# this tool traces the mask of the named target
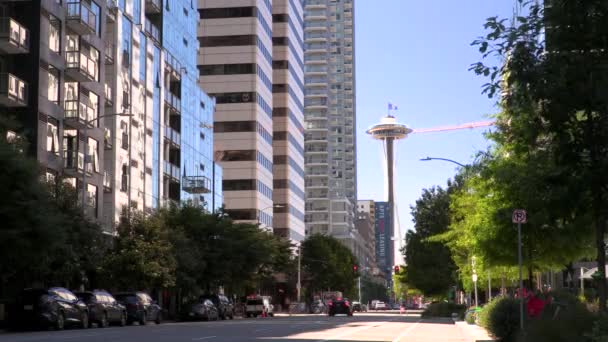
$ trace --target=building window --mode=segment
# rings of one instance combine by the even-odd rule
[[[59,103],[59,75],[58,70],[49,65],[49,70],[46,70],[48,76],[47,95],[48,100],[57,104]]]
[[[49,37],[48,35],[49,45],[49,49],[56,53],[60,53],[61,49],[60,40],[61,42],[61,23],[55,16],[50,16]]]
[[[121,180],[121,185],[120,189],[122,192],[126,192],[128,188],[128,168],[126,164],[124,164],[122,165]]]
[[[99,5],[93,1],[91,1],[91,5],[90,6],[92,11],[95,15],[95,31],[98,36],[102,35],[101,34],[101,23],[102,19],[101,14],[101,10]]]
[[[97,186],[91,184],[87,184],[87,203],[90,208],[94,210],[95,216],[97,212]]]
[[[239,179],[235,180],[223,180],[222,185],[223,191],[247,191],[256,190],[256,180],[252,179]]]
[[[58,156],[60,148],[58,140],[58,129],[57,124],[49,122],[47,122],[47,141],[46,146],[47,152],[52,153]]]
[[[252,161],[256,160],[256,155],[255,150],[225,150],[227,151],[223,151],[223,154],[221,160],[226,162],[235,161]]]
[[[90,159],[87,165],[87,171],[89,172],[93,172],[99,173],[99,154],[98,149],[99,145],[97,140],[90,138],[88,140],[88,154]]]

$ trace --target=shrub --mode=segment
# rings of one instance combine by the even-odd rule
[[[542,314],[538,317],[527,320],[525,325],[526,335],[525,341],[545,342],[586,342],[590,341],[588,334],[594,327],[594,315],[587,310],[586,306],[574,297],[563,297],[556,296],[555,302],[546,306]],[[601,337],[602,332],[598,329],[597,334]],[[522,337],[521,341],[525,340]],[[598,341],[604,341],[600,339]]]
[[[466,308],[465,306],[449,302],[433,302],[423,311],[422,316],[423,318],[432,317],[452,317],[452,313],[457,313],[460,318],[463,315]]]
[[[588,337],[590,342],[608,342],[608,315],[604,314],[600,314],[597,318],[593,323],[592,329],[590,333],[586,334],[586,337]]]
[[[486,305],[479,315],[479,321],[480,325],[488,330],[495,337],[504,342],[508,342],[515,341],[519,330],[519,305],[520,301],[517,299],[506,297],[498,297]]]
[[[478,317],[478,313],[476,309],[470,309],[466,311],[465,318],[466,323],[471,324],[476,324],[477,319]]]

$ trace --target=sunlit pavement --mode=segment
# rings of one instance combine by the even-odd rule
[[[472,342],[465,338],[461,330],[450,320],[423,320],[417,315],[400,315],[396,313],[361,313],[351,317],[331,317],[316,315],[283,316],[271,318],[241,319],[230,321],[170,323],[158,325],[121,327],[64,330],[58,331],[27,332],[0,334],[0,342],[76,341],[111,342],[152,341],[156,342],[193,341],[225,342],[230,341],[255,341],[322,342],[356,341],[425,342]]]

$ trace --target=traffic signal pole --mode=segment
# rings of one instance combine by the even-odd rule
[[[302,250],[301,246],[302,245],[298,246],[298,264],[297,283],[297,302],[300,303],[301,297],[301,256]]]

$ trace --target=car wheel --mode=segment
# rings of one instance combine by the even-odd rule
[[[122,312],[121,315],[120,326],[123,327],[127,325],[127,316],[125,312]]]
[[[89,328],[89,325],[88,312],[83,312],[81,315],[81,328],[85,329]]]
[[[146,325],[147,323],[147,316],[145,311],[143,312],[142,312],[139,323],[141,325]]]
[[[99,327],[101,328],[105,328],[109,325],[108,316],[106,312],[104,312],[100,321],[99,322]]]
[[[159,311],[156,317],[155,322],[157,325],[161,324],[162,319],[162,315],[160,311]]]
[[[63,330],[65,327],[65,317],[63,312],[59,312],[55,323],[55,328],[58,330]]]

